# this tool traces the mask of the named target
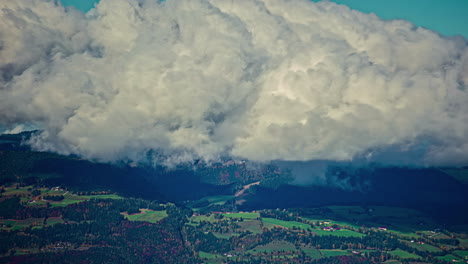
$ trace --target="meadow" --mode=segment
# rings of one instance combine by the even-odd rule
[[[140,209],[140,213],[128,215],[129,214],[122,213],[125,217],[127,219],[131,221],[141,221],[153,223],[156,223],[163,219],[167,217],[168,215],[166,211],[154,211],[146,209]]]
[[[348,255],[350,254],[346,251],[342,250],[320,250],[321,254],[322,252],[323,257],[330,257],[339,256]]]
[[[243,212],[239,213],[224,213],[223,216],[229,218],[235,218],[252,219],[256,219],[260,217],[259,213],[253,212]]]
[[[286,228],[297,228],[305,230],[310,229],[311,229],[311,226],[310,225],[298,222],[290,221],[285,221],[272,218],[262,218],[264,224],[266,228],[271,228],[275,226],[280,226]]]
[[[277,251],[296,251],[296,249],[294,245],[288,242],[282,241],[276,241],[263,245],[258,246],[251,250],[247,251],[247,253],[255,254],[256,253],[263,253],[263,252],[267,253],[271,253]]]
[[[442,260],[453,263],[454,262],[461,262],[462,260],[462,259],[456,256],[451,254],[446,254],[448,255],[436,257],[437,259]]]
[[[403,259],[414,258],[418,259],[421,258],[421,257],[415,254],[410,253],[402,250],[401,249],[398,249],[388,252],[392,255],[397,256]]]
[[[312,233],[313,232],[320,236],[328,236],[347,237],[363,237],[367,235],[361,233],[346,229],[341,228],[343,229],[331,231],[327,231],[320,229],[312,229]]]

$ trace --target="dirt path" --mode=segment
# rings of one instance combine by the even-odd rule
[[[238,197],[244,194],[246,190],[248,190],[251,186],[260,184],[260,181],[256,182],[243,186],[243,189],[239,190],[235,195],[235,197]]]

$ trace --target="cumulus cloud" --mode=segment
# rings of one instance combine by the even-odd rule
[[[212,160],[227,156],[259,161],[280,160],[324,160],[345,161],[367,158],[399,163],[385,153],[393,153],[416,158],[404,162],[431,165],[467,164],[468,158],[468,60],[467,41],[462,38],[445,38],[429,30],[418,28],[406,21],[383,21],[374,15],[364,14],[327,1],[315,3],[304,0],[241,0],[169,0],[161,2],[153,0],[101,0],[96,8],[85,14],[55,4],[53,0],[19,0],[0,2],[0,125],[12,128],[22,124],[33,125],[43,130],[29,142],[34,148],[68,154],[73,153],[88,158],[104,161],[126,160],[139,161],[150,159],[160,162],[178,163],[195,159]]]

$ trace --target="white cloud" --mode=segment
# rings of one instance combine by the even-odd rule
[[[22,124],[35,124],[45,131],[30,142],[37,149],[79,154],[85,157],[104,161],[127,160],[144,160],[154,149],[158,155],[153,158],[162,162],[182,162],[197,158],[209,160],[225,155],[254,160],[351,160],[379,150],[393,149],[397,146],[414,146],[425,140],[423,146],[417,148],[423,158],[415,162],[422,164],[466,164],[468,147],[468,56],[466,40],[445,38],[404,21],[382,21],[374,15],[364,14],[330,2],[313,3],[308,1],[264,0],[231,1],[227,0],[159,1],[102,0],[97,7],[86,15],[55,5],[52,0],[20,0],[0,2],[0,124],[10,128]],[[415,149],[400,147],[403,156]]]

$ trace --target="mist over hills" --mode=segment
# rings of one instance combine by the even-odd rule
[[[449,224],[465,224],[468,218],[465,208],[468,197],[468,186],[438,168],[384,167],[379,166],[357,167],[331,166],[323,177],[330,179],[328,183],[320,180],[312,184],[297,184],[294,172],[297,168],[278,167],[273,163],[250,165],[246,162],[232,162],[172,167],[135,167],[128,164],[109,164],[92,162],[71,156],[63,156],[51,153],[30,151],[29,147],[19,144],[31,133],[23,133],[15,135],[0,135],[0,166],[2,174],[2,183],[20,179],[25,184],[45,184],[49,186],[63,186],[72,190],[111,190],[126,196],[175,202],[181,204],[211,195],[233,195],[245,185],[259,181],[259,185],[251,186],[238,208],[244,210],[272,208],[317,207],[331,205],[393,206],[418,209],[424,211],[443,222]],[[453,168],[460,171],[467,170],[462,168]]]

